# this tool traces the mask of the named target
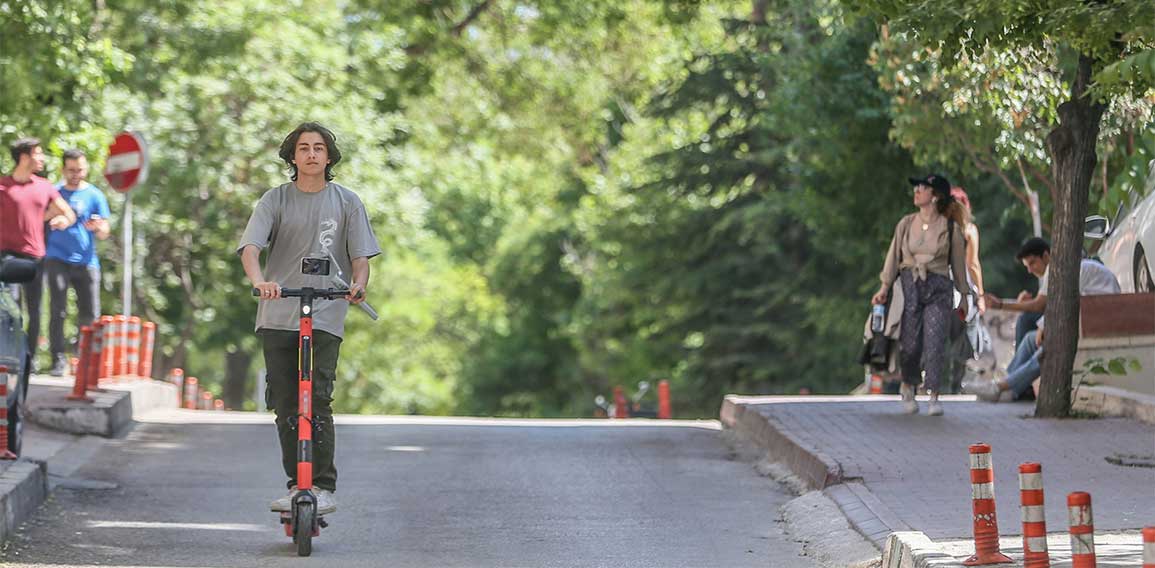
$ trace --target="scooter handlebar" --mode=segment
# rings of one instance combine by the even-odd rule
[[[333,288],[325,289],[303,288],[299,289],[285,288],[281,288],[281,298],[288,297],[302,297],[306,295],[310,295],[315,298],[321,298],[332,299],[343,298],[349,294],[349,290]],[[259,297],[261,292],[256,288],[252,288],[251,291],[253,296]]]

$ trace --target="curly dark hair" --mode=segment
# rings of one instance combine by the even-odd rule
[[[340,161],[342,157],[336,143],[336,136],[331,130],[316,122],[304,122],[295,128],[284,140],[280,146],[278,155],[292,171],[291,180],[296,181],[298,177],[298,169],[294,161],[295,149],[301,135],[306,132],[314,132],[320,135],[326,144],[329,160],[325,170],[325,181],[331,181],[334,177],[331,169]]]

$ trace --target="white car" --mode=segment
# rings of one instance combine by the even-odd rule
[[[1098,251],[1099,258],[1117,277],[1123,293],[1155,292],[1155,193],[1155,161],[1152,161],[1150,171],[1142,193],[1132,192],[1123,200],[1112,224],[1106,217],[1096,215],[1086,218],[1085,237],[1102,241]]]

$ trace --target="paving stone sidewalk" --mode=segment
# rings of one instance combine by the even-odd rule
[[[901,414],[898,397],[876,395],[836,397],[738,397],[746,412],[755,411],[805,450],[820,457],[840,473],[840,482],[851,485],[858,481],[902,522],[934,539],[966,538],[972,535],[968,445],[978,442],[991,443],[995,474],[997,513],[1002,534],[1020,533],[1018,464],[1030,461],[1042,463],[1046,498],[1046,518],[1049,531],[1066,530],[1066,496],[1072,491],[1086,491],[1092,494],[1096,531],[1135,529],[1155,524],[1155,468],[1112,465],[1107,459],[1120,455],[1155,456],[1155,426],[1129,419],[1110,418],[1053,420],[1032,418],[1033,404],[980,403],[967,396],[946,397],[944,417]]]

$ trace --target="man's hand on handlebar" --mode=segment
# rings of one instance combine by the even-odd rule
[[[344,298],[353,304],[360,304],[364,302],[366,298],[364,286],[354,282],[350,287],[349,294]]]
[[[254,284],[254,290],[259,291],[259,297],[263,300],[279,299],[281,296],[281,286],[275,282],[262,282]]]

